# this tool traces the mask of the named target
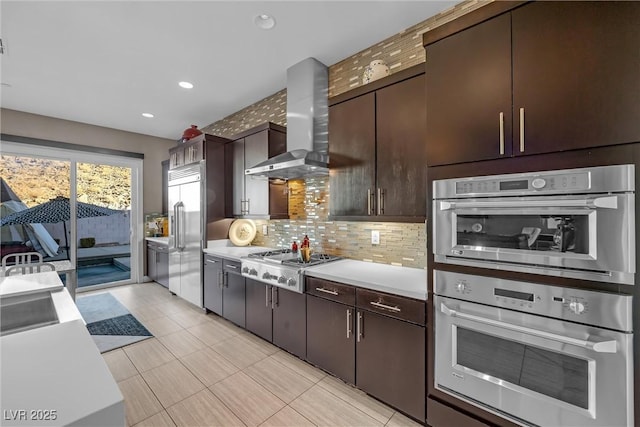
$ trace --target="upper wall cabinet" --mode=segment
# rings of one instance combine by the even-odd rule
[[[203,160],[205,155],[204,150],[207,135],[205,135],[205,141],[195,141],[182,143],[177,146],[170,149],[169,152],[169,169],[172,169]]]
[[[204,141],[190,142],[177,145],[169,150],[169,160],[163,164],[163,209],[167,212],[167,195],[168,171],[189,164],[206,160],[204,181],[206,186],[207,222],[212,222],[225,217],[225,147],[231,140],[209,134],[205,134]]]
[[[425,160],[425,122],[424,69],[422,64],[330,100],[329,117],[329,133],[331,218],[335,219],[422,222],[426,216]]]
[[[637,98],[640,91],[640,2],[532,2],[458,32],[460,23],[449,23],[451,35],[445,25],[437,31],[443,38],[435,40],[426,33],[427,159],[429,166],[628,143],[640,142],[640,103]]]
[[[246,131],[233,137],[233,142],[225,146],[226,169],[229,177],[227,185],[226,198],[227,217],[264,218],[288,218],[288,196],[286,183],[261,177],[249,176],[244,175],[245,169],[286,151],[286,128],[269,122]]]

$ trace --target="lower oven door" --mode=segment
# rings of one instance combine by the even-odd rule
[[[435,321],[435,384],[436,388],[522,425],[564,426],[629,426],[633,424],[633,406],[632,335],[464,301],[436,295],[434,299]]]

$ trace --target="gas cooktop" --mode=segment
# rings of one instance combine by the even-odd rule
[[[304,291],[304,269],[308,267],[317,265],[341,259],[341,257],[320,253],[312,253],[309,261],[305,262],[289,249],[276,249],[264,252],[253,253],[242,259],[241,264],[241,271],[243,276],[266,283],[286,288],[301,293]]]

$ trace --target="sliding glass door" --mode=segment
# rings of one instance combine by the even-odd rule
[[[45,260],[69,259],[76,266],[78,291],[119,284],[139,282],[142,276],[141,258],[142,236],[138,231],[142,226],[141,203],[141,188],[142,160],[125,157],[14,143],[4,143],[0,163],[0,172],[4,182],[19,201],[2,201],[3,217],[15,205],[21,202],[27,207],[43,204],[57,197],[61,197],[71,201],[71,212],[76,212],[76,216],[61,222],[51,222],[41,219],[42,223],[19,227],[2,227],[3,251],[10,250],[5,242],[34,249],[43,254]]]

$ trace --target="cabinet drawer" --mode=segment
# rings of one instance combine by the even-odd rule
[[[205,263],[222,265],[222,260],[221,258],[217,258],[211,255],[205,255],[204,261]]]
[[[351,286],[321,279],[310,277],[306,277],[306,292],[309,294],[335,301],[348,305],[355,305],[355,288]]]
[[[237,274],[241,274],[241,263],[237,261],[225,260],[223,262],[223,268],[225,272],[227,272]]]
[[[374,291],[366,289],[358,288],[356,292],[356,304],[358,308],[382,314],[388,316],[415,323],[421,325],[425,325],[425,319],[426,313],[425,302],[404,297]]]

